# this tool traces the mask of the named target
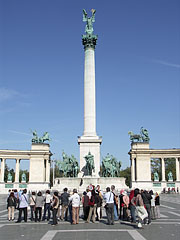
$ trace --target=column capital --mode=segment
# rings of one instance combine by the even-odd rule
[[[97,38],[98,40],[98,36],[96,35],[91,34],[89,35],[85,34],[87,35],[82,35],[82,43],[84,46],[85,51],[87,48],[91,48],[95,49]]]

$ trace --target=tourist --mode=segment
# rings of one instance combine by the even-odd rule
[[[43,198],[42,194],[40,190],[37,194],[35,202],[36,202],[35,205],[35,222],[39,221],[39,222],[41,221],[42,213],[42,208],[44,204],[44,196]]]
[[[50,192],[48,189],[46,192],[44,201],[45,201],[44,207],[44,211],[42,220],[45,221],[46,217],[46,212],[48,212],[47,222],[48,220],[49,222],[51,215],[50,208],[52,200],[52,195],[51,197]]]
[[[14,192],[11,192],[7,200],[8,215],[8,219],[10,222],[10,220],[14,221],[14,210],[16,206],[16,199],[14,195]]]
[[[35,210],[35,206],[36,202],[35,203],[36,198],[36,194],[33,190],[31,197],[29,198],[30,200],[30,206],[31,214],[31,218],[30,218],[32,222],[35,218],[34,217]]]
[[[111,190],[114,196],[114,220],[117,221],[118,219],[118,213],[117,215],[118,211],[118,195],[115,189],[115,187],[113,184],[111,187]]]
[[[134,196],[134,190],[131,190],[129,197],[129,205],[131,217],[131,221],[132,223],[136,223],[136,216],[135,212],[136,208],[135,207],[131,202],[131,201]]]
[[[158,193],[156,191],[155,200],[155,217],[159,219],[160,217],[160,197]]]
[[[62,206],[61,211],[61,220],[63,220],[64,218],[64,213],[65,211],[65,221],[67,221],[68,210],[69,198],[70,196],[68,192],[67,194],[68,189],[66,188],[64,188],[64,193],[62,193],[60,198],[61,200],[61,208]]]
[[[89,223],[91,219],[92,216],[92,222],[95,223],[96,211],[96,205],[97,207],[95,200],[95,194],[96,196],[95,191],[93,186],[93,190],[91,192],[91,197],[89,199],[89,212],[88,217],[86,222]]]
[[[24,189],[21,194],[19,198],[19,214],[18,219],[16,223],[22,222],[21,221],[22,211],[24,215],[24,222],[27,222],[27,214],[28,200],[27,191],[28,190]]]
[[[69,213],[70,223],[72,224],[73,223],[72,218],[72,200],[69,200],[69,204],[68,207]],[[68,193],[70,194],[71,197],[73,194],[73,192]]]
[[[95,193],[95,197],[96,211],[96,217],[97,215],[96,220],[99,221],[100,221],[102,217],[101,211],[102,203],[102,199],[103,197],[100,192],[96,190]]]
[[[102,219],[102,212],[103,208],[102,210],[103,197],[103,193],[100,189],[100,185],[97,185],[96,190],[96,192],[97,190],[101,199],[100,208],[100,217],[98,216],[99,215],[97,211],[97,215],[100,221],[101,217]],[[99,211],[99,209],[96,210]]]
[[[155,196],[152,190],[150,191],[151,197],[151,216],[152,220],[155,220],[156,219],[155,208]]]
[[[83,209],[83,214],[84,216],[83,218],[86,222],[89,214],[89,197],[87,195],[87,191],[86,193],[84,190],[82,199]]]
[[[120,193],[119,198],[120,206],[119,215],[119,219],[122,219],[122,215],[123,203],[123,194],[122,194],[124,190],[121,190]]]
[[[59,205],[59,201],[58,192],[54,192],[52,203],[52,207],[53,217],[52,227],[53,226],[57,225],[57,213]]]
[[[139,218],[138,228],[142,228],[142,223],[145,218],[148,217],[148,214],[145,208],[144,207],[144,203],[142,197],[138,188],[137,187],[134,191],[134,196],[131,201],[131,205],[132,204],[136,207],[137,213],[137,214]]]
[[[74,195],[70,196],[69,201],[72,201],[72,224],[78,224],[79,222],[79,213],[80,201],[80,197],[77,192],[77,189],[73,189],[73,194]]]
[[[148,214],[148,223],[146,218],[144,221],[145,221],[145,224],[149,224],[150,226],[151,222],[151,201],[152,197],[150,193],[149,193],[147,189],[145,190],[143,190],[141,194],[146,210]]]
[[[105,207],[106,211],[107,219],[107,225],[114,225],[114,196],[112,192],[111,192],[109,187],[106,188],[106,193],[104,195],[104,199],[106,203]]]
[[[123,191],[122,195],[123,195],[122,201],[123,199],[123,220],[125,221],[130,220],[130,215],[128,207],[129,209],[129,198],[126,191]]]

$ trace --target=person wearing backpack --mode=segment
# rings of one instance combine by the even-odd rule
[[[19,198],[19,212],[18,221],[17,219],[16,223],[20,223],[21,221],[22,211],[24,215],[24,222],[27,222],[27,214],[28,200],[27,191],[28,190],[24,189],[20,197]]]

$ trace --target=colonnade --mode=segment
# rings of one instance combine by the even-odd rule
[[[131,161],[131,180],[134,181],[132,182],[137,181],[142,179],[138,179],[138,175],[135,173],[137,173],[136,164],[136,158],[132,158]],[[176,176],[173,176],[174,178],[176,177],[176,181],[180,181],[180,158],[176,157],[174,158],[176,162]],[[162,181],[166,181],[165,176],[165,158],[160,158],[161,160],[161,167],[162,177]],[[173,157],[174,156],[170,157],[173,158]],[[151,161],[150,158],[149,161]],[[146,174],[148,173],[146,172],[145,172]],[[150,163],[151,165],[151,162]]]
[[[19,179],[20,165],[20,160],[23,160],[18,158],[14,160],[16,161],[15,171],[15,183],[19,183]],[[1,173],[0,177],[1,175],[0,182],[2,183],[4,182],[5,168],[6,158],[1,158]]]

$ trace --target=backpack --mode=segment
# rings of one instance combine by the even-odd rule
[[[89,206],[94,206],[95,202],[95,196],[94,198],[93,194],[89,200]]]

